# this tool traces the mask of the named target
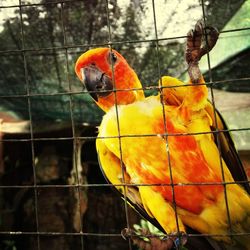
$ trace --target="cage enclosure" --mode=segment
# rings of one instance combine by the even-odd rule
[[[242,0],[232,1],[206,0],[196,0],[191,2],[187,0],[146,0],[142,1],[131,0],[1,0],[0,8],[0,137],[0,249],[6,250],[81,249],[139,249],[138,245],[130,236],[125,241],[121,234],[122,229],[140,225],[142,217],[126,202],[126,191],[124,200],[120,198],[116,189],[104,177],[100,169],[96,149],[96,140],[104,112],[99,108],[76,76],[74,69],[77,58],[84,52],[92,48],[105,47],[121,52],[140,79],[145,96],[157,95],[159,90],[158,82],[161,77],[167,75],[178,78],[184,81],[188,80],[187,66],[184,56],[187,33],[199,19],[218,28],[220,35],[215,48],[201,60],[200,67],[205,79],[205,84],[209,89],[209,98],[214,108],[220,111],[227,125],[223,132],[231,134],[247,175],[250,179],[250,75],[249,71],[250,45],[250,2]],[[188,239],[207,237],[207,235],[196,235],[191,233],[187,234]],[[219,128],[215,127],[214,137],[219,136]],[[250,229],[242,236],[250,237]],[[196,249],[201,249],[198,242]],[[180,249],[178,245],[172,248]]]

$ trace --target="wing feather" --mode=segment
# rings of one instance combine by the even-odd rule
[[[212,131],[216,131],[216,124],[218,128],[218,131],[223,131],[218,133],[218,140],[217,142],[216,135],[214,140],[221,152],[221,155],[225,162],[235,181],[237,181],[241,182],[241,186],[250,194],[250,188],[246,173],[243,166],[231,136],[230,132],[228,132],[228,128],[222,116],[218,110],[216,110],[216,122],[214,116],[213,107],[212,105],[209,101],[206,110],[212,119],[212,124],[211,129]]]
[[[121,164],[120,159],[115,156],[111,151],[109,151],[102,140],[97,139],[96,143],[98,156],[99,165],[102,172],[107,182],[107,183],[116,184],[120,185],[113,186],[113,189],[124,199],[124,189],[120,187],[123,185],[121,176],[122,176]],[[164,230],[155,218],[149,216],[143,205],[139,191],[137,187],[133,185],[128,185],[126,191],[126,200],[133,209],[141,216],[152,224],[161,231],[164,232]],[[200,249],[209,250],[221,250],[219,244],[213,240],[206,237],[190,237],[186,245],[187,249],[200,250]],[[198,234],[198,232],[186,226],[186,232],[193,235]],[[128,176],[124,167],[124,176],[126,176],[126,180],[130,184]]]

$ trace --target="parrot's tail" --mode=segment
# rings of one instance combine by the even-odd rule
[[[221,192],[218,196],[215,202],[209,203],[203,210],[199,215],[191,213],[186,210],[178,209],[178,213],[180,216],[184,224],[201,233],[211,235],[211,237],[217,241],[222,248],[220,249],[235,250],[250,250],[250,197],[248,193],[240,186],[236,184],[227,184],[225,190],[225,192]]]
[[[237,233],[238,235],[233,237],[232,239],[236,242],[233,242],[233,244],[235,247],[235,249],[241,249],[250,250],[250,242],[249,225],[249,216],[248,218],[248,222],[245,223],[248,224],[248,230],[245,230],[245,232]]]
[[[217,231],[219,234],[223,234],[223,232],[230,236],[225,238],[218,238],[218,240],[226,241],[229,245],[233,245],[233,248],[226,248],[229,249],[241,249],[250,250],[250,196],[243,188],[236,184],[231,184],[226,186],[226,191],[221,196],[216,204],[215,213],[218,217],[217,218]],[[227,199],[224,199],[226,195]]]
[[[238,249],[243,249],[250,250],[250,205],[249,203],[248,211],[245,211],[245,214],[242,214],[242,220],[240,221],[235,221],[234,219],[232,226],[232,234],[234,234],[234,237],[233,235],[232,239],[237,247],[238,246],[237,250]],[[239,199],[241,199],[240,196]]]

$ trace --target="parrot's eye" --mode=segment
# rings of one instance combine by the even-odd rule
[[[111,64],[115,64],[117,60],[117,56],[112,52],[110,52],[108,56],[108,60],[110,63]]]

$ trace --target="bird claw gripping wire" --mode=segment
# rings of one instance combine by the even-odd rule
[[[188,72],[192,83],[198,83],[200,78],[201,78],[201,73],[198,66],[198,63],[202,56],[212,50],[212,49],[215,45],[219,36],[219,32],[218,31],[215,27],[209,26],[205,26],[203,21],[199,20],[196,24],[194,29],[190,30],[187,35],[187,42],[185,56],[186,57],[186,61],[188,64]]]
[[[187,241],[187,235],[183,232],[178,233],[169,235],[155,235],[151,233],[147,230],[146,229],[142,229],[138,232],[132,229],[124,228],[121,232],[121,236],[126,240],[130,238],[136,246],[137,245],[140,249],[147,250],[159,250],[182,249],[182,250],[186,249],[184,246]]]

